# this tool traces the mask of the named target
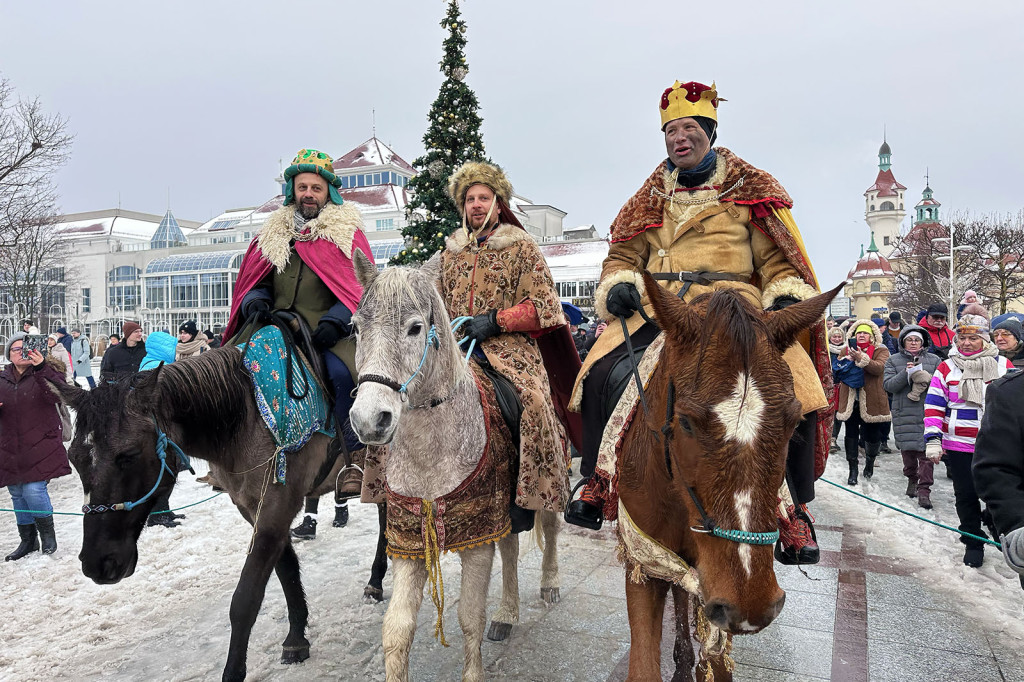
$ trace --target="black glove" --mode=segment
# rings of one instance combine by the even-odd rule
[[[247,319],[254,316],[257,324],[266,324],[271,321],[270,308],[269,302],[261,298],[256,298],[247,304],[243,313]]]
[[[621,282],[612,287],[608,295],[606,302],[606,307],[609,313],[617,317],[630,317],[634,311],[639,310],[642,306],[641,297],[635,285],[629,282]]]
[[[311,339],[314,349],[318,352],[323,352],[328,350],[338,343],[342,336],[342,331],[336,324],[326,321],[321,321],[312,334]]]
[[[784,295],[775,299],[772,305],[766,311],[778,311],[788,307],[796,303],[801,302],[796,297],[788,295]]]
[[[476,341],[478,346],[485,340],[497,335],[502,331],[496,319],[497,311],[493,309],[487,313],[477,315],[465,324],[465,337]]]

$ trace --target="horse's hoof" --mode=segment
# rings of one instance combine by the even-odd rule
[[[295,646],[284,646],[281,661],[284,664],[291,664],[300,663],[306,660],[310,657],[310,649],[309,644]]]
[[[504,623],[497,621],[492,621],[489,630],[487,634],[487,638],[492,641],[504,641],[509,637],[512,631],[513,624],[509,623]]]
[[[560,599],[559,587],[543,588],[540,589],[541,598],[545,603],[550,605],[558,603]]]
[[[364,589],[363,601],[368,604],[379,603],[384,600],[384,594],[382,589],[367,585]]]

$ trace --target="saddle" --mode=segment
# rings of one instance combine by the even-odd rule
[[[627,386],[633,379],[633,367],[638,366],[645,352],[653,340],[653,339],[640,345],[633,345],[633,355],[632,360],[628,352],[624,353],[613,365],[606,378],[601,394],[605,398],[602,407],[602,421],[606,424]]]
[[[476,358],[479,367],[494,388],[495,399],[503,420],[509,431],[516,455],[512,457],[510,472],[512,482],[518,481],[520,465],[518,453],[520,449],[521,441],[520,422],[524,409],[519,395],[511,381],[499,372],[484,358]],[[516,485],[511,485],[510,514],[513,534],[531,530],[534,524],[535,512],[521,507],[515,503]]]

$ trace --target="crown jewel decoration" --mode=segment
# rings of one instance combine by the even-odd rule
[[[669,122],[679,118],[700,116],[712,119],[717,122],[717,110],[719,102],[727,100],[718,97],[716,86],[714,82],[709,86],[693,81],[681,84],[678,80],[672,86],[666,89],[662,95],[659,108],[662,128]]]

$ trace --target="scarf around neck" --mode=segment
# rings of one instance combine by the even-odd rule
[[[710,149],[697,166],[688,170],[678,169],[677,183],[682,187],[698,187],[702,185],[709,179],[716,169],[717,158],[717,154],[714,149]],[[676,167],[670,159],[667,159],[667,166],[670,173],[676,170]]]
[[[955,353],[951,353],[949,358],[962,372],[958,392],[960,397],[964,402],[980,406],[984,404],[985,385],[999,377],[998,348],[987,341],[982,350],[970,356],[963,356],[958,349]]]

